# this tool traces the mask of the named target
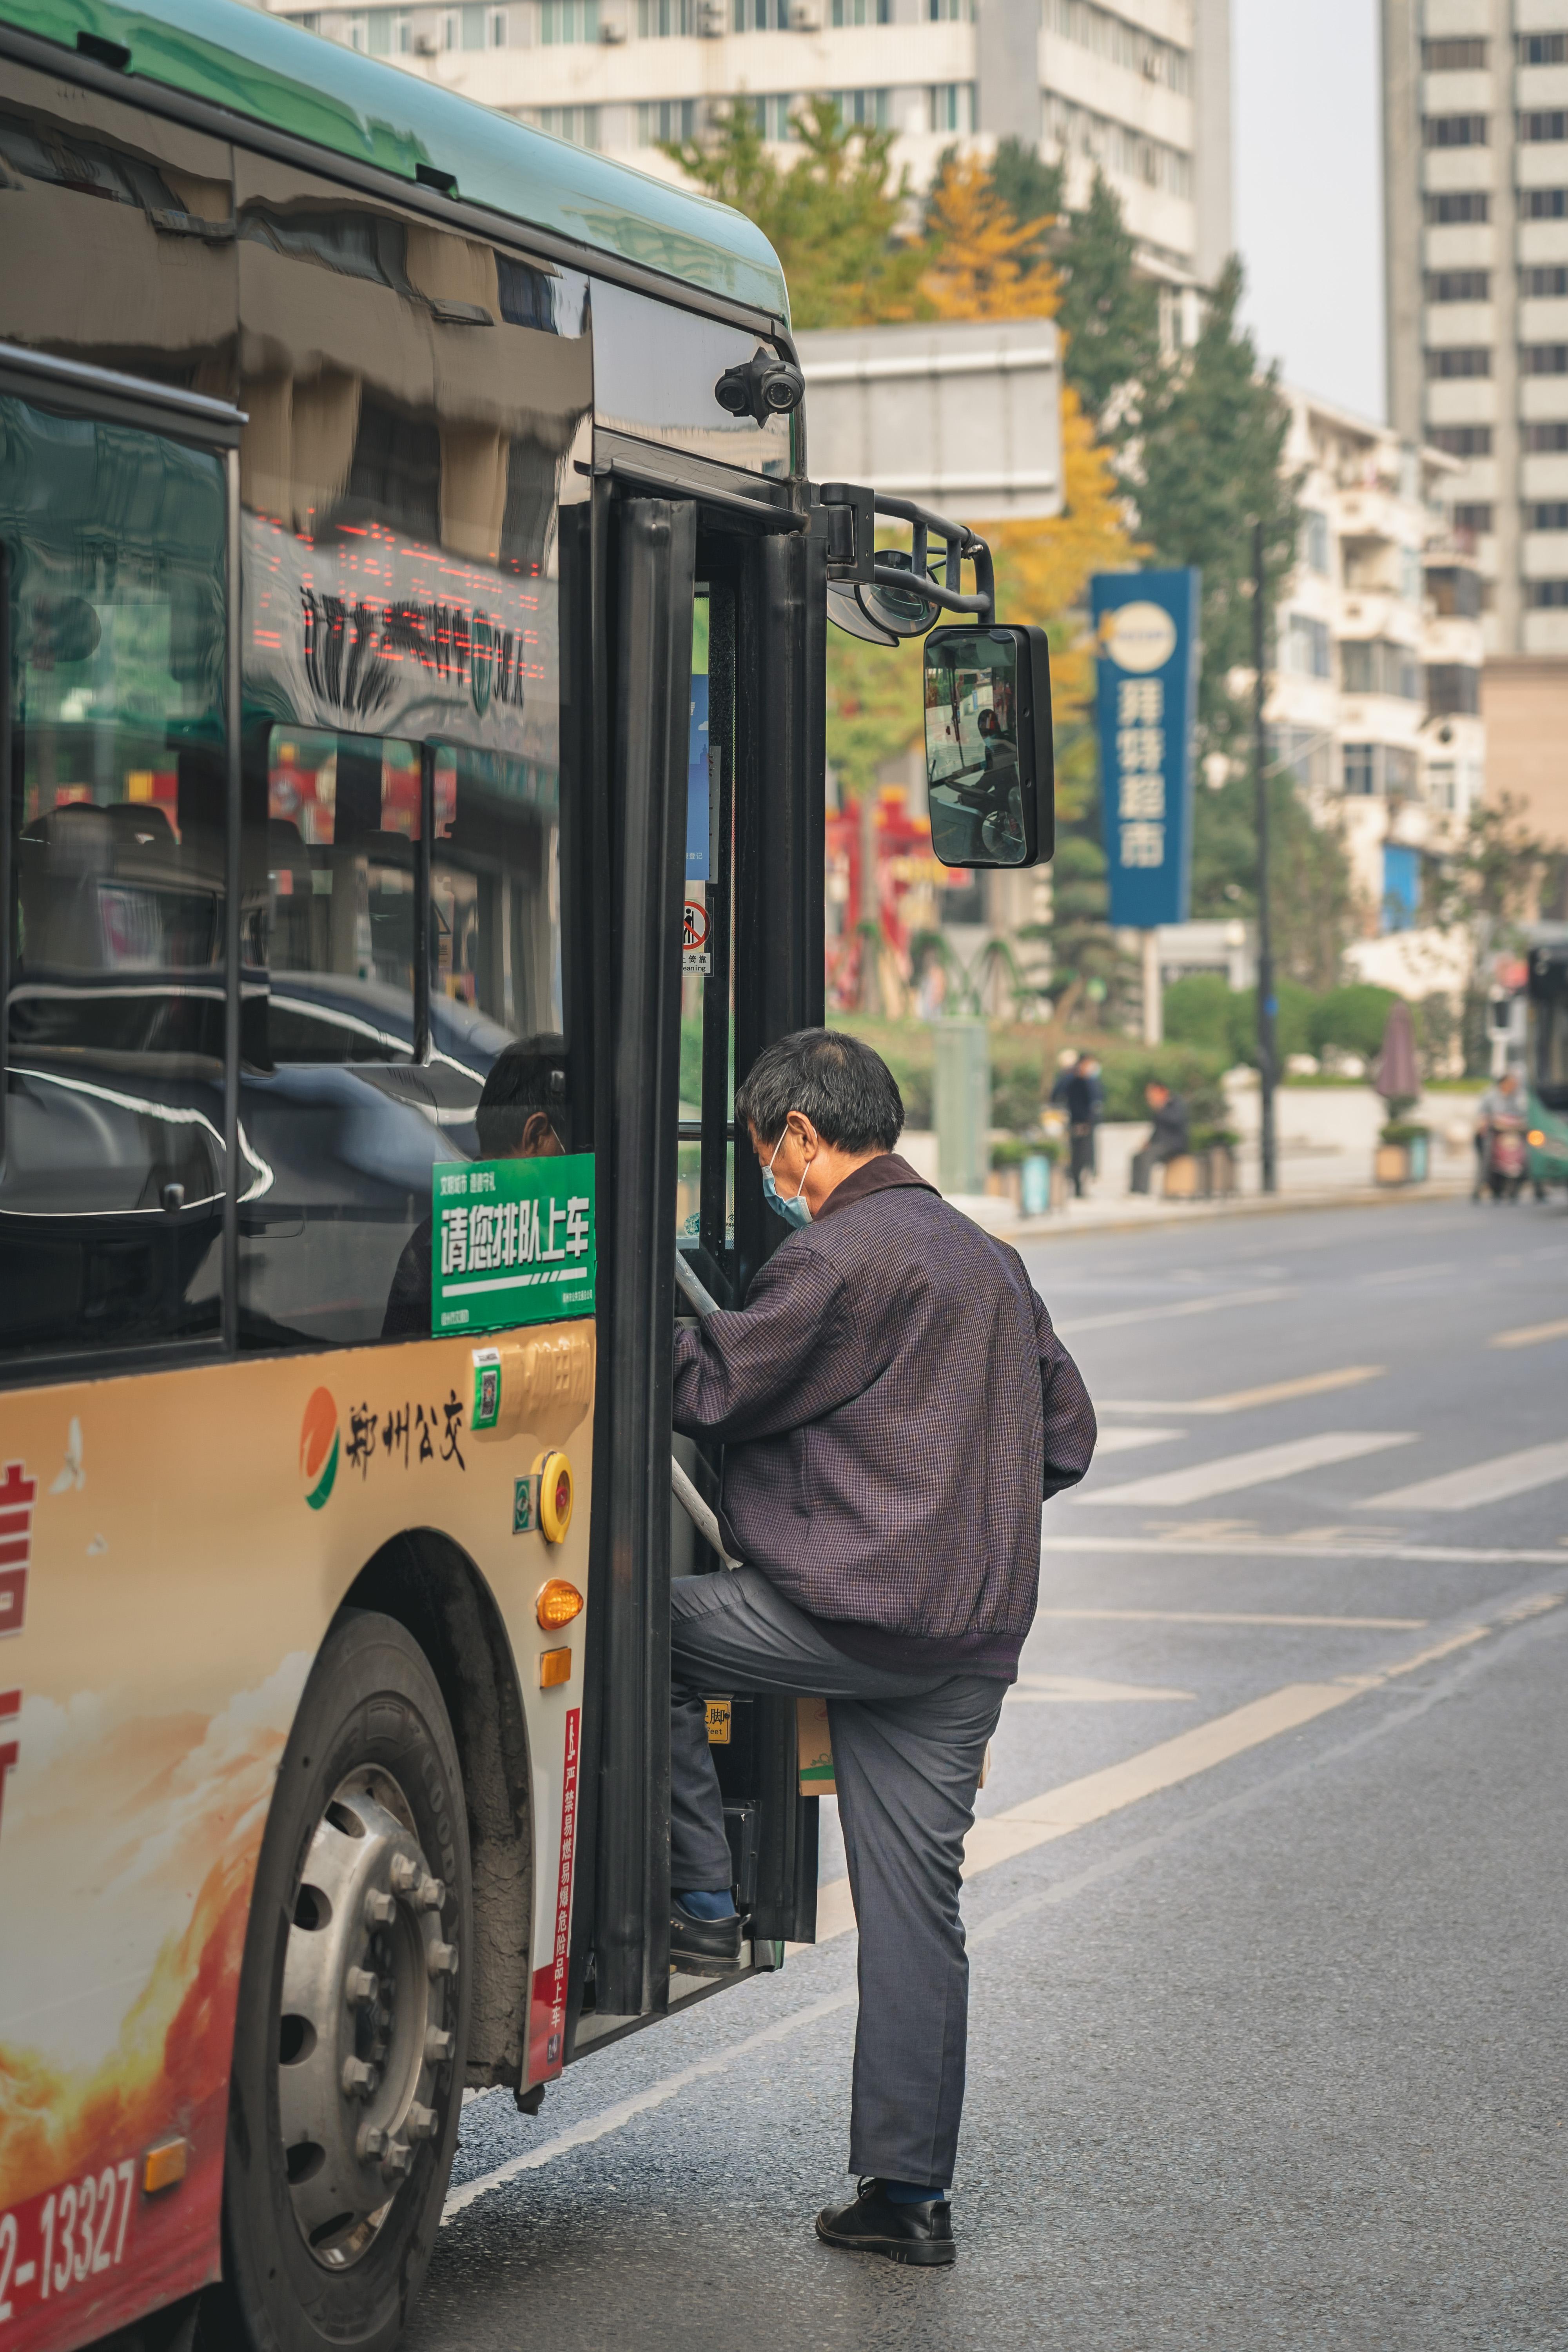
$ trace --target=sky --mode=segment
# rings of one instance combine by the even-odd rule
[[[1233,0],[1234,235],[1247,271],[1247,319],[1264,359],[1277,358],[1288,382],[1373,418],[1384,417],[1383,289],[1377,0]]]

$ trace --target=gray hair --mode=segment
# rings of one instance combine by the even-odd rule
[[[780,1038],[763,1049],[735,1094],[736,1125],[748,1124],[771,1146],[781,1137],[791,1111],[803,1113],[827,1144],[851,1152],[893,1149],[904,1124],[904,1108],[898,1085],[884,1061],[869,1046],[846,1032],[812,1027]]]

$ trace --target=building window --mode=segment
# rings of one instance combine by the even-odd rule
[[[889,24],[891,20],[891,0],[831,0],[831,23],[834,27],[843,27]]]
[[[889,127],[890,91],[885,89],[841,90],[833,93],[841,122],[848,128],[866,130],[883,130]]]
[[[1342,645],[1342,687],[1346,694],[1376,694],[1417,702],[1421,695],[1419,666],[1410,649],[1388,640],[1375,639],[1368,641],[1348,641]]]
[[[598,0],[541,0],[541,39],[545,46],[597,42],[599,31]],[[597,110],[569,110],[565,112],[593,111],[596,115]],[[596,141],[577,141],[574,143],[596,144]],[[545,110],[550,113],[563,110]]]
[[[1425,146],[1429,149],[1444,149],[1482,146],[1489,142],[1489,119],[1485,114],[1466,114],[1426,116],[1423,120],[1423,137]]]
[[[1568,343],[1521,344],[1519,353],[1521,371],[1524,375],[1551,376],[1568,374]]]
[[[1047,31],[1089,49],[1112,64],[1185,97],[1193,92],[1191,52],[1127,21],[1125,15],[1094,5],[1094,0],[1043,0],[1042,21]]]
[[[973,85],[969,83],[951,83],[931,87],[929,90],[929,127],[934,132],[967,135],[973,128]]]
[[[1346,744],[1343,748],[1343,791],[1347,796],[1373,796],[1378,790],[1379,761],[1377,756],[1382,747],[1370,744]]]
[[[739,101],[750,105],[758,134],[766,142],[781,144],[796,137],[792,113],[796,101],[795,93],[773,93]]]
[[[1388,843],[1383,850],[1384,894],[1381,926],[1384,933],[1407,930],[1415,926],[1420,899],[1420,856],[1415,846]]]
[[[689,37],[692,31],[692,0],[638,0],[637,26],[639,38]]]
[[[1568,452],[1568,420],[1545,420],[1526,423],[1521,427],[1523,450],[1534,454]]]
[[[1568,138],[1568,109],[1521,110],[1517,119],[1518,138],[1521,143],[1545,143],[1561,142]]]
[[[369,26],[367,17],[363,15],[354,15],[346,18],[347,45],[358,53],[367,53],[369,42]]]
[[[1492,451],[1492,428],[1489,425],[1442,426],[1431,427],[1426,436],[1429,444],[1447,455],[1461,458],[1489,457]]]
[[[1432,567],[1426,573],[1426,586],[1433,614],[1436,617],[1474,619],[1479,616],[1481,609],[1480,582],[1479,574],[1468,566],[1444,565]]]
[[[1541,579],[1525,582],[1525,603],[1530,609],[1568,609],[1568,579]]]
[[[1532,531],[1568,531],[1568,500],[1531,501],[1526,508],[1526,529]]]
[[[1064,152],[1082,154],[1107,171],[1159,189],[1188,201],[1192,193],[1192,167],[1190,155],[1052,93],[1046,94],[1046,133]]]
[[[1529,267],[1521,271],[1521,293],[1527,298],[1550,298],[1568,295],[1568,266]]]
[[[1321,575],[1329,575],[1331,570],[1331,539],[1328,516],[1320,510],[1309,508],[1304,513],[1304,559],[1309,569]]]
[[[1568,61],[1568,36],[1562,33],[1517,36],[1516,42],[1519,64],[1528,66],[1558,65]]]
[[[535,110],[531,119],[538,128],[556,137],[588,149],[597,149],[600,145],[600,109],[593,105],[546,108]]]
[[[696,137],[698,126],[698,100],[691,99],[639,103],[637,110],[637,140],[639,145],[646,147],[663,142],[689,141]]]
[[[1454,346],[1428,349],[1426,353],[1426,373],[1428,380],[1487,377],[1491,373],[1491,350],[1488,347]]]
[[[1493,528],[1494,516],[1492,505],[1487,502],[1472,503],[1457,503],[1452,510],[1452,522],[1456,530],[1479,536],[1489,533]]]
[[[461,8],[461,28],[462,47],[465,51],[476,51],[487,47],[488,18],[489,12],[480,0],[472,0]]]
[[[399,11],[395,13],[393,19],[392,49],[394,54],[401,57],[409,55],[412,50],[413,39],[411,20],[407,11]]]
[[[1479,710],[1479,669],[1472,665],[1441,664],[1426,666],[1426,706],[1429,716],[1476,715]]]
[[[1426,273],[1426,299],[1432,303],[1468,301],[1488,301],[1490,298],[1490,272],[1483,269],[1466,269]]]
[[[1484,224],[1489,221],[1489,193],[1483,191],[1451,191],[1426,194],[1424,201],[1425,218],[1427,226],[1440,226],[1468,224]]]
[[[789,0],[733,0],[733,29],[739,32],[752,30],[789,30]]]
[[[393,24],[391,11],[377,8],[369,15],[367,20],[367,53],[383,58],[391,54]]]
[[[1331,675],[1331,645],[1328,625],[1321,620],[1293,611],[1285,616],[1280,639],[1281,666],[1289,674],[1326,678]]]
[[[1519,191],[1520,215],[1524,219],[1561,219],[1568,217],[1568,189],[1526,188]]]
[[[953,21],[973,22],[975,15],[974,0],[927,0],[928,21]]]
[[[1425,70],[1431,72],[1485,69],[1488,62],[1488,42],[1485,37],[1428,38],[1422,42],[1422,64]]]
[[[509,13],[505,7],[490,8],[489,15],[489,47],[501,47],[509,44]]]

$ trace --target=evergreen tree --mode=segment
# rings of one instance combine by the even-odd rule
[[[1034,227],[1042,258],[1049,252],[1048,235],[1062,210],[1064,165],[1044,163],[1036,148],[1012,136],[999,142],[992,159],[990,177],[995,194],[1020,226]]]
[[[1155,393],[1163,376],[1157,287],[1134,272],[1135,243],[1125,225],[1118,198],[1097,168],[1085,208],[1062,215],[1053,244],[1063,289],[1058,321],[1067,338],[1064,371],[1103,437],[1120,445],[1129,437],[1139,407]]]
[[[919,279],[931,257],[919,241],[901,233],[910,194],[906,174],[894,179],[891,162],[892,132],[847,125],[833,97],[822,94],[806,100],[793,118],[800,153],[782,171],[763,142],[754,110],[743,98],[720,111],[709,137],[661,144],[662,151],[708,194],[746,214],[767,236],[785,269],[794,325],[802,329],[898,321],[930,314],[919,293]]]

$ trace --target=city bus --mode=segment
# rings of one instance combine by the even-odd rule
[[[995,630],[984,543],[947,526],[940,584],[918,509],[904,552],[878,562],[870,492],[811,483],[783,275],[749,222],[229,0],[0,0],[0,2352],[63,2352],[165,2312],[220,2347],[384,2347],[396,2339],[435,2241],[466,2088],[501,2087],[531,2114],[566,2063],[782,1959],[814,1933],[817,1799],[802,1790],[793,1703],[737,1698],[712,1710],[745,1941],[723,1976],[670,1972],[668,1591],[670,1574],[713,1572],[720,1456],[673,1440],[689,1510],[672,1503],[671,1332],[686,1295],[735,1304],[772,1244],[756,1165],[733,1137],[733,1080],[768,1040],[823,1017],[824,653],[829,593],[885,642],[953,614],[933,700],[945,748],[931,809],[972,865],[1048,856],[1049,684],[1039,634]],[[510,1128],[503,1070],[532,1087],[548,1147],[527,1151]]]
[[[1530,927],[1526,936],[1525,1017],[1525,1076],[1527,1097],[1529,1172],[1538,1199],[1552,1184],[1568,1185],[1568,923],[1542,923]]]

